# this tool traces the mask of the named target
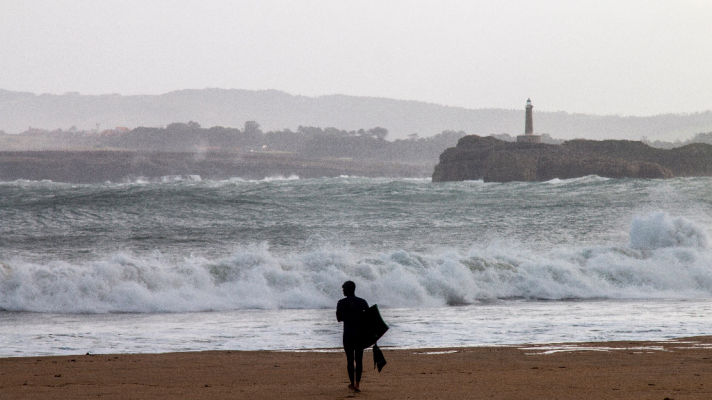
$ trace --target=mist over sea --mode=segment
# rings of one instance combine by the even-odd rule
[[[387,346],[434,347],[597,340],[654,340],[710,333],[712,306],[712,253],[709,242],[712,221],[712,178],[680,178],[665,180],[620,180],[591,177],[535,183],[485,183],[478,181],[433,184],[430,180],[345,177],[316,179],[278,177],[257,181],[240,180],[208,181],[195,176],[146,181],[85,185],[22,181],[0,183],[0,334],[4,341],[0,356],[118,352],[153,352],[229,349],[301,349],[339,347],[340,329],[333,312],[343,281],[350,279],[357,283],[357,295],[379,305],[392,328],[380,344]]]

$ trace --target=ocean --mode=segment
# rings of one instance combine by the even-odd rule
[[[341,346],[341,327],[334,317],[343,281],[354,280],[357,294],[378,307],[391,328],[378,344],[385,347],[420,348],[623,340],[662,340],[712,333],[712,249],[708,240],[712,226],[712,178],[678,178],[666,180],[607,179],[594,176],[545,182],[487,183],[480,181],[433,183],[428,179],[275,177],[257,181],[237,179],[209,181],[196,176],[170,176],[157,180],[81,185],[51,182],[17,181],[0,184],[0,357],[79,354],[225,350],[330,350]]]

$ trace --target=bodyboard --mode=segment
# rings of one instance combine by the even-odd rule
[[[383,320],[377,305],[373,305],[364,312],[362,317],[361,324],[360,341],[363,349],[374,345],[386,332],[389,328]]]

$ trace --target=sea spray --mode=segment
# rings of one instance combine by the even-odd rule
[[[310,179],[220,180],[174,179],[89,185],[23,181],[0,183],[0,310],[0,323],[3,356],[132,352],[334,348],[340,345],[342,328],[333,316],[343,280],[356,280],[358,294],[379,305],[391,328],[382,345],[414,347],[478,346],[485,344],[619,340],[658,340],[708,334],[712,289],[710,245],[712,178],[679,178],[664,180],[602,179],[594,176],[579,179],[510,183],[457,182],[434,184],[427,180],[350,177]]]
[[[707,248],[708,244],[708,238],[706,232],[699,226],[683,217],[672,217],[664,212],[656,212],[644,217],[639,216],[633,219],[630,234],[630,239],[631,247],[643,249],[655,249],[675,247],[693,247],[703,249]]]
[[[252,246],[221,258],[187,257],[179,261],[169,260],[156,251],[146,258],[120,252],[99,261],[76,263],[57,261],[41,264],[14,259],[3,263],[0,269],[0,308],[10,311],[69,313],[137,312],[144,313],[222,310],[302,308],[330,308],[341,295],[338,287],[347,279],[355,280],[359,294],[384,307],[431,307],[477,303],[482,300],[516,298],[550,300],[608,298],[628,299],[661,298],[712,298],[712,258],[704,229],[689,220],[672,217],[664,213],[655,213],[635,218],[630,228],[630,246],[603,246],[572,249],[561,248],[544,253],[534,252],[523,247],[495,245],[473,248],[465,254],[451,249],[429,254],[398,250],[361,257],[352,251],[330,247],[296,254],[276,255],[265,245]]]

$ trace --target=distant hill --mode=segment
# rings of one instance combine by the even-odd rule
[[[403,139],[414,133],[427,137],[446,130],[462,131],[483,136],[506,133],[514,136],[523,132],[524,109],[469,109],[419,102],[381,98],[332,95],[315,97],[295,96],[276,90],[256,91],[242,90],[204,89],[176,91],[160,95],[82,95],[75,93],[60,95],[26,93],[0,90],[0,130],[10,133],[24,132],[30,127],[50,130],[75,126],[80,130],[122,127],[160,127],[175,122],[195,121],[205,126],[241,127],[247,121],[257,121],[265,131],[288,129],[295,130],[299,126],[336,127],[347,130],[378,126],[388,129],[390,140]],[[643,139],[668,141],[685,140],[697,133],[712,131],[712,111],[688,114],[667,114],[645,117],[602,116],[561,112],[538,112],[535,108],[534,123],[536,133],[546,133],[557,139],[585,138],[590,139]]]

